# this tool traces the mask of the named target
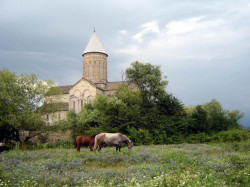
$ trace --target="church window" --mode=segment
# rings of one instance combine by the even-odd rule
[[[47,121],[49,121],[49,114],[47,114]]]
[[[81,109],[83,106],[83,100],[81,100]]]
[[[103,62],[103,77],[105,80],[105,64]]]
[[[60,120],[61,118],[61,114],[59,112],[58,117]]]
[[[91,79],[91,63],[89,63],[89,68],[88,79]]]
[[[75,101],[73,101],[73,108],[75,111]]]
[[[98,64],[98,79],[100,79],[100,61]]]
[[[93,80],[94,78],[94,73],[95,69],[94,62],[92,64],[92,69],[91,76]]]
[[[96,62],[94,62],[93,65],[93,77],[95,80],[96,76]]]

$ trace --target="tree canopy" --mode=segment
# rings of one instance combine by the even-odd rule
[[[37,75],[33,74],[29,75],[25,74],[17,75],[13,72],[8,71],[7,69],[0,70],[0,116],[1,140],[6,139],[11,139],[16,141],[23,142],[27,141],[31,138],[43,132],[48,130],[48,125],[46,125],[44,117],[45,111],[42,105],[46,105],[44,98],[49,89],[54,85],[53,81],[39,81]],[[54,92],[54,94],[59,94],[59,92]]]
[[[166,87],[168,82],[161,72],[159,66],[155,66],[148,63],[145,64],[137,61],[132,63],[130,67],[126,71],[126,79],[136,85],[137,89],[132,89],[128,86],[124,85],[120,86],[114,96],[110,97],[103,95],[98,95],[92,102],[85,104],[81,112],[74,119],[78,118],[77,126],[75,134],[81,134],[90,135],[101,132],[119,132],[128,134],[131,139],[137,144],[149,144],[153,143],[157,144],[168,143],[180,143],[188,139],[189,135],[203,133],[210,134],[217,132],[234,128],[240,128],[238,120],[244,115],[237,110],[231,111],[224,110],[218,101],[214,100],[205,104],[192,107],[184,107],[183,103],[172,94],[166,91]]]
[[[196,134],[199,140],[203,142],[206,135],[210,136],[215,133],[232,129],[241,129],[239,121],[245,114],[237,110],[225,110],[218,101],[214,99],[207,103],[195,106],[185,107],[181,101],[171,93],[168,93],[166,87],[168,82],[165,76],[163,76],[159,66],[152,65],[149,63],[146,64],[136,61],[126,71],[126,79],[137,87],[132,88],[125,84],[119,87],[112,97],[100,94],[96,96],[94,100],[84,105],[81,112],[77,114],[71,109],[67,114],[67,119],[63,121],[63,129],[72,129],[72,139],[79,135],[90,136],[102,132],[120,132],[128,135],[135,144],[161,144],[189,142]],[[6,139],[10,139],[21,142],[27,141],[31,138],[50,129],[55,127],[46,124],[45,114],[54,112],[61,107],[60,103],[52,103],[50,99],[60,95],[60,91],[54,85],[52,81],[40,81],[35,74],[29,75],[24,74],[18,75],[5,69],[0,71],[0,131],[0,140]]]
[[[168,83],[168,82],[165,77],[162,76],[162,72],[160,70],[160,66],[151,65],[150,63],[146,63],[146,64],[136,61],[131,64],[131,67],[126,69],[126,78],[131,82],[135,83],[141,91],[144,100],[147,101],[152,101],[154,102],[161,96],[165,93],[165,88]]]

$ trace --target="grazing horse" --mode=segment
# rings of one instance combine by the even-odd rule
[[[132,149],[133,144],[131,140],[124,135],[123,135],[120,133],[101,133],[95,136],[94,151],[97,150],[95,149],[101,150],[101,149],[104,143],[105,144],[109,146],[115,145],[116,146],[116,150],[118,150],[120,151],[122,143],[126,143],[127,144],[129,149]]]
[[[88,146],[90,146],[90,151],[93,151],[93,147],[96,134],[94,135],[93,135],[90,137],[78,136],[75,141],[75,147],[77,147],[77,151],[81,151],[80,150],[81,145],[83,145],[87,147]]]

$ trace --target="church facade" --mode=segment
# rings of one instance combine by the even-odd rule
[[[107,59],[108,55],[105,50],[97,35],[95,31],[94,31],[82,55],[83,61],[82,78],[73,85],[61,86],[57,87],[60,88],[62,93],[61,97],[53,100],[53,102],[60,102],[64,103],[64,107],[60,110],[52,114],[47,114],[47,121],[51,123],[58,120],[66,118],[66,112],[72,109],[77,113],[79,113],[86,102],[88,102],[94,99],[96,95],[100,94],[104,94],[108,96],[112,96],[117,89],[119,85],[124,84],[128,85],[127,81],[108,82],[107,77]]]

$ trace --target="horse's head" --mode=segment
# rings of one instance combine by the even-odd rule
[[[129,141],[128,144],[128,149],[130,149],[131,150],[133,146],[133,142],[131,141]]]

